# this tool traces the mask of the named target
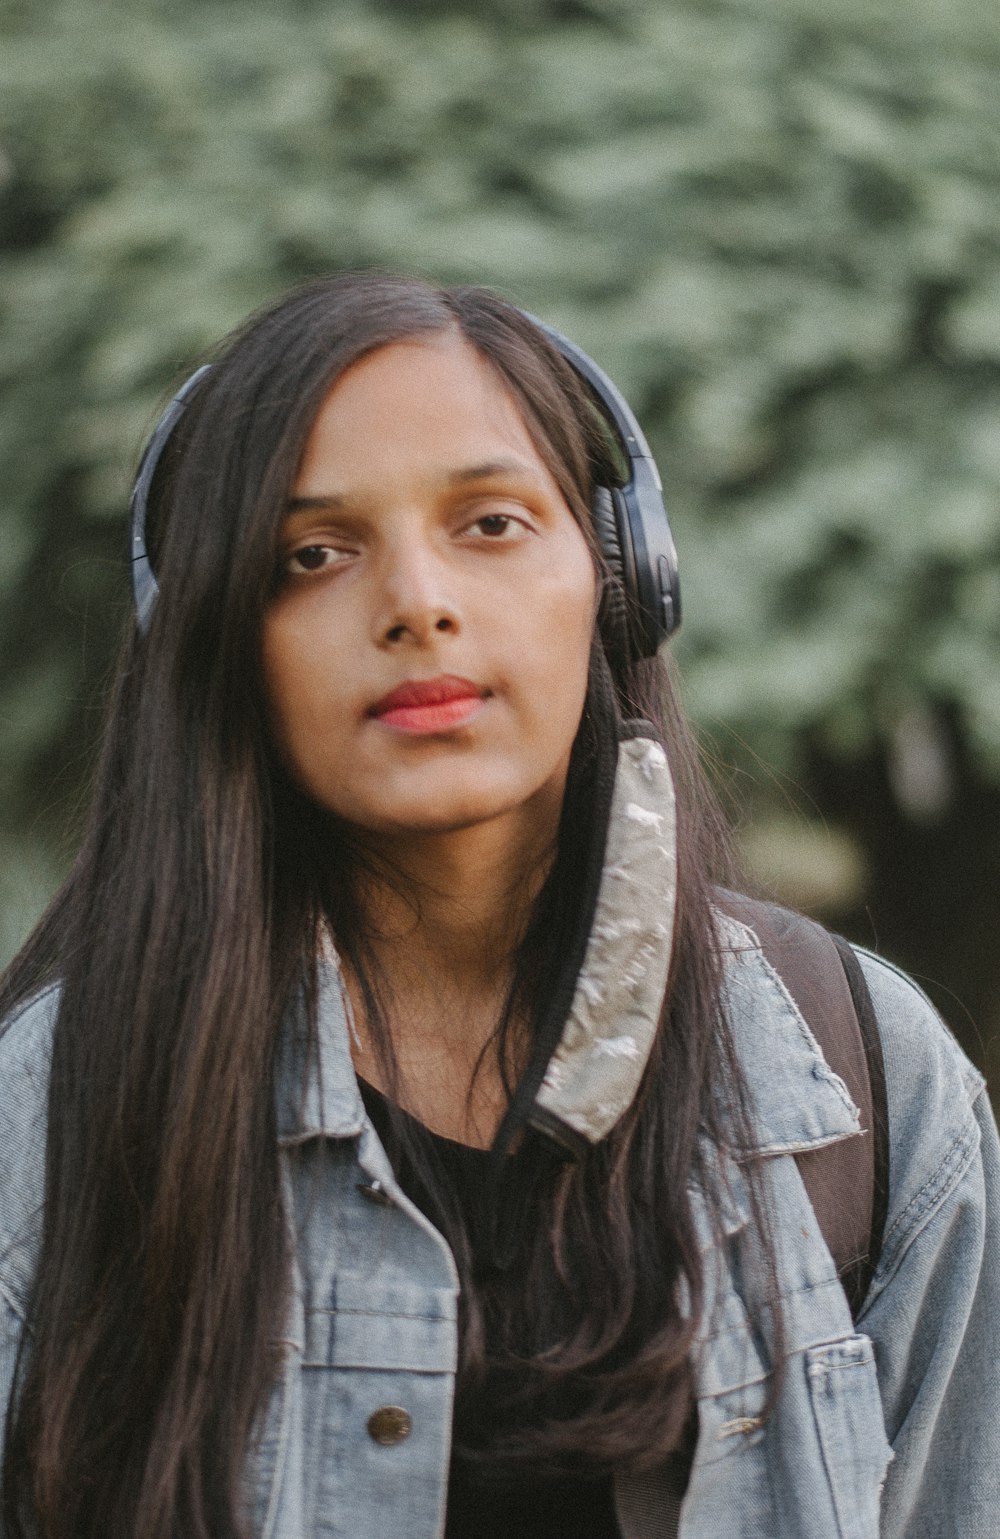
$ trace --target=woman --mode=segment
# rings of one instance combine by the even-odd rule
[[[985,1535],[996,1522],[997,1139],[980,1080],[914,987],[881,961],[863,959],[887,1062],[891,1181],[884,1244],[856,1326],[795,1159],[857,1133],[857,1112],[750,929],[723,915],[712,883],[727,875],[719,824],[661,664],[638,656],[677,619],[668,550],[654,618],[630,608],[626,555],[616,573],[604,554],[622,451],[576,369],[528,317],[489,293],[350,275],[314,284],[249,321],[192,387],[143,470],[153,582],[138,533],[139,617],[125,642],[87,835],[71,877],[6,977],[0,1061],[0,1334],[5,1422],[4,1534],[175,1536],[640,1536],[683,1535]]]

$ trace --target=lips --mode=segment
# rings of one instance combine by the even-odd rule
[[[490,693],[467,679],[455,676],[440,676],[431,680],[415,680],[404,683],[375,703],[369,710],[368,714],[388,726],[412,733],[430,733],[446,731],[464,723],[476,714]]]

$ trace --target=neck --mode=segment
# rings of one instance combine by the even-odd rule
[[[392,1040],[393,1082],[386,1080],[386,1061],[369,1031],[359,981],[345,966],[345,978],[357,1026],[353,1048],[356,1068],[364,1078],[397,1096],[403,1105],[436,1131],[488,1146],[506,1103],[499,1060],[485,1051],[500,1022],[513,977],[514,962],[532,907],[552,863],[559,809],[555,806],[547,819],[523,814],[444,833],[371,841],[373,865],[362,878],[359,898],[367,943],[373,954],[381,1003]],[[518,1067],[517,1020],[506,1042],[506,1070],[516,1078]]]
[[[359,895],[367,932],[379,961],[391,972],[403,964],[419,966],[437,976],[446,976],[455,987],[489,985],[505,974],[523,934],[530,910],[550,868],[555,844],[555,829],[526,821],[512,828],[507,820],[441,833],[382,839],[372,846],[376,870],[363,878]]]

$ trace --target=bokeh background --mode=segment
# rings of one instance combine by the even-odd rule
[[[335,268],[373,266],[494,285],[573,335],[612,372],[644,420],[663,470],[682,560],[687,621],[676,648],[692,708],[757,881],[915,971],[976,1060],[1000,1079],[1000,20],[995,0],[275,0],[6,0],[0,73],[0,960],[20,941],[72,853],[111,659],[127,615],[123,523],[132,466],[171,383],[249,309],[298,279]]]

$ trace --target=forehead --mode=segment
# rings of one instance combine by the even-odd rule
[[[355,363],[330,388],[310,429],[294,488],[299,495],[328,493],[337,489],[329,481],[389,481],[398,475],[432,474],[444,467],[516,457],[551,482],[550,474],[529,433],[514,396],[493,366],[456,332],[389,344]]]

